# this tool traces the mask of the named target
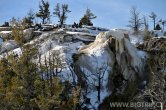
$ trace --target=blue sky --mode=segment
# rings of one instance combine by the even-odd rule
[[[129,18],[130,16],[130,12],[129,12],[132,6],[136,6],[141,13],[141,16],[145,15],[148,16],[152,11],[156,13],[158,17],[158,19],[162,19],[160,18],[166,19],[166,0],[47,0],[50,2],[50,6],[51,14],[52,14],[54,7],[56,3],[65,3],[69,5],[69,8],[72,12],[68,14],[68,18],[66,22],[66,23],[71,24],[75,21],[78,22],[83,15],[86,9],[86,8],[90,8],[92,11],[97,17],[97,18],[93,20],[94,25],[109,28],[126,28],[126,25],[128,25]],[[33,9],[35,13],[36,12],[38,11],[39,0],[1,0],[0,3],[0,24],[1,24],[6,21],[9,21],[13,16],[20,19],[25,16],[30,9]],[[51,19],[53,23],[57,23],[58,19],[56,17],[52,17]],[[149,18],[149,23],[152,24],[151,20]],[[40,18],[35,20],[40,21]]]

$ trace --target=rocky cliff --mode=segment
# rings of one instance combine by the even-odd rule
[[[118,93],[123,94],[129,84],[133,82],[137,82],[142,83],[140,82],[145,81],[146,76],[144,71],[145,61],[146,54],[143,52],[138,50],[130,43],[128,35],[124,33],[121,31],[106,31],[108,32],[103,32],[98,35],[97,36],[94,42],[81,48],[77,53],[73,55],[75,73],[77,74],[78,80],[87,91],[88,95],[92,100],[91,100],[94,105],[96,104],[96,105],[102,102],[104,98],[110,94],[115,92]]]

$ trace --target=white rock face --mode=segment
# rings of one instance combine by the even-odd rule
[[[128,37],[126,37],[124,33],[120,31],[107,31],[109,32],[101,33],[98,35],[97,36],[95,42],[87,46],[80,49],[79,52],[80,53],[84,53],[79,59],[80,63],[80,67],[81,66],[87,69],[92,73],[95,73],[95,68],[99,67],[100,68],[104,62],[109,64],[109,67],[113,67],[115,61],[115,59],[120,66],[121,64],[121,69],[122,69],[127,72],[125,72],[123,74],[125,78],[125,79],[129,79],[130,75],[128,74],[126,69],[125,65],[131,66],[135,71],[135,72],[139,73],[140,77],[142,76],[142,70],[144,67],[144,63],[142,57],[138,52],[139,52],[130,42]],[[111,45],[114,47],[115,51],[114,53],[109,47],[109,45]],[[115,44],[113,44],[113,40],[115,40]],[[124,58],[127,57],[126,59]]]
[[[7,39],[12,38],[12,31],[0,31],[0,37],[4,38],[2,39]]]
[[[6,41],[1,44],[0,53],[7,52],[14,49],[18,47],[18,46],[14,40],[8,40],[10,41]]]
[[[107,91],[108,81],[111,79],[108,79],[110,74],[115,74],[119,71],[123,76],[124,79],[127,80],[132,81],[130,80],[135,80],[136,76],[138,76],[142,79],[144,77],[143,73],[144,67],[144,58],[145,57],[141,56],[146,54],[141,53],[130,43],[129,38],[125,33],[119,30],[114,30],[116,31],[111,31],[103,32],[98,35],[97,34],[96,40],[92,43],[86,46],[81,48],[78,53],[78,57],[76,61],[75,62],[76,66],[81,68],[82,72],[85,74],[85,78],[88,85],[86,86],[91,89],[89,89],[89,98],[90,96],[94,105],[98,103],[99,104],[100,102],[97,102],[97,98],[93,98],[96,96],[96,91],[95,86],[97,85],[98,79],[97,77],[100,76],[97,74],[103,74],[104,71],[104,73],[101,85],[102,85],[101,94],[101,102],[111,91]]]
[[[24,33],[24,40],[27,41],[31,40],[33,36],[34,33],[33,29],[27,29],[23,31]]]

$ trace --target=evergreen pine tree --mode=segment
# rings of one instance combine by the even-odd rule
[[[95,19],[97,16],[94,15],[88,7],[85,14],[88,18],[89,19]]]
[[[161,30],[161,28],[160,24],[157,24],[155,28],[155,30]]]
[[[93,24],[89,18],[85,15],[81,18],[80,23],[80,24],[84,25],[93,26]]]
[[[12,35],[14,39],[21,48],[23,44],[25,42],[24,37],[23,29],[25,29],[23,27],[15,26],[14,26],[12,30]]]
[[[94,15],[88,7],[86,11],[86,12],[82,18],[81,19],[79,24],[91,26],[93,26],[93,22],[92,24],[91,20],[96,18],[97,16]]]
[[[28,21],[29,26],[32,26],[33,22],[34,18],[35,20],[35,15],[32,9],[31,8],[27,14],[27,16],[29,23]]]
[[[15,74],[10,67],[10,65],[7,59],[5,58],[4,58],[0,60],[0,100],[1,98],[0,103],[0,108],[1,110],[5,110],[10,109],[11,105],[11,103],[8,99],[8,94],[10,94],[10,91],[9,93],[11,86],[12,88],[12,79],[15,75]]]
[[[10,55],[6,60],[5,58],[0,60],[0,99],[1,97],[0,105],[0,109],[5,110],[9,110],[7,109],[13,110],[17,110],[15,109],[22,110],[52,110],[60,107],[60,102],[59,95],[61,92],[63,88],[62,84],[60,84],[58,78],[56,77],[52,77],[52,84],[48,83],[47,83],[49,79],[42,79],[39,72],[39,66],[34,62],[37,54],[36,55],[37,51],[36,48],[32,45],[25,45],[27,46],[23,46],[22,53],[23,54],[19,57],[15,57],[14,55]]]

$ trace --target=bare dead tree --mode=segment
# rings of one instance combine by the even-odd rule
[[[76,83],[76,75],[73,69],[73,63],[71,63],[69,59],[66,58],[66,62],[69,69],[71,73],[73,81],[73,84],[75,87]]]
[[[38,17],[42,19],[42,23],[45,24],[46,22],[45,23],[46,18],[48,21],[50,18],[50,14],[49,7],[50,5],[48,1],[45,2],[44,0],[41,0],[41,4],[39,4],[39,12],[36,13],[36,17]]]
[[[154,28],[154,31],[156,26],[156,21],[157,15],[153,12],[150,12],[152,13],[148,16],[152,19],[153,22]]]
[[[108,65],[109,67],[108,63],[104,63],[101,65],[97,64],[99,63],[96,58],[96,62],[97,66],[96,64],[97,68],[96,66],[95,71],[94,73],[87,73],[87,72],[85,68],[83,66],[81,69],[82,73],[86,73],[87,74],[83,74],[86,76],[84,76],[86,80],[88,85],[87,84],[87,88],[82,89],[81,92],[81,101],[79,106],[82,107],[83,107],[83,105],[88,109],[97,110],[97,108],[91,103],[91,99],[89,98],[88,97],[88,93],[89,95],[92,91],[90,90],[93,89],[95,91],[97,91],[97,95],[96,96],[98,101],[100,102],[101,100],[101,92],[103,89],[105,85],[104,84],[104,80],[105,74],[108,69]],[[89,80],[87,79],[90,78]]]
[[[98,86],[96,87],[98,92],[98,101],[100,101],[101,94],[101,90],[104,76],[106,71],[108,67],[108,64],[105,65],[104,63],[103,66],[101,68],[97,68],[97,74],[98,82]]]
[[[140,13],[138,10],[135,6],[133,6],[130,11],[131,17],[130,18],[128,27],[132,28],[134,31],[135,32],[137,33],[139,31],[139,27],[140,29],[142,22],[141,24]]]
[[[148,30],[149,25],[148,24],[148,20],[146,16],[143,16],[143,23],[145,30]]]
[[[49,69],[47,58],[48,57],[44,56],[44,64],[43,68],[44,66],[44,70],[46,78],[47,79],[49,79],[49,72],[48,67]],[[49,84],[48,80],[47,83]]]
[[[108,63],[103,63],[100,68],[98,65],[98,61],[97,64],[96,73],[92,73],[92,76],[90,77],[95,77],[92,84],[94,85],[92,86],[95,86],[98,93],[97,98],[99,102],[101,98],[101,92],[103,85],[104,76],[106,72],[106,71],[108,68]]]
[[[64,63],[64,59],[62,55],[61,54],[60,50],[54,50],[51,55],[52,55],[52,68],[53,66],[52,70],[54,67],[53,75],[56,76],[60,73],[61,73],[63,68],[64,68],[64,64],[62,63]]]
[[[164,28],[166,24],[166,20],[162,20],[162,22],[161,23],[163,28],[162,29],[164,33]]]
[[[42,78],[43,81],[44,79],[44,75],[43,70],[44,72],[42,63],[41,59],[41,55],[42,54],[38,53],[38,60],[39,58],[38,62],[39,70],[41,72],[39,72]]]
[[[58,2],[54,10],[53,14],[58,17],[61,27],[63,25],[67,18],[67,13],[71,12],[68,8],[68,4],[62,4],[61,8]]]

